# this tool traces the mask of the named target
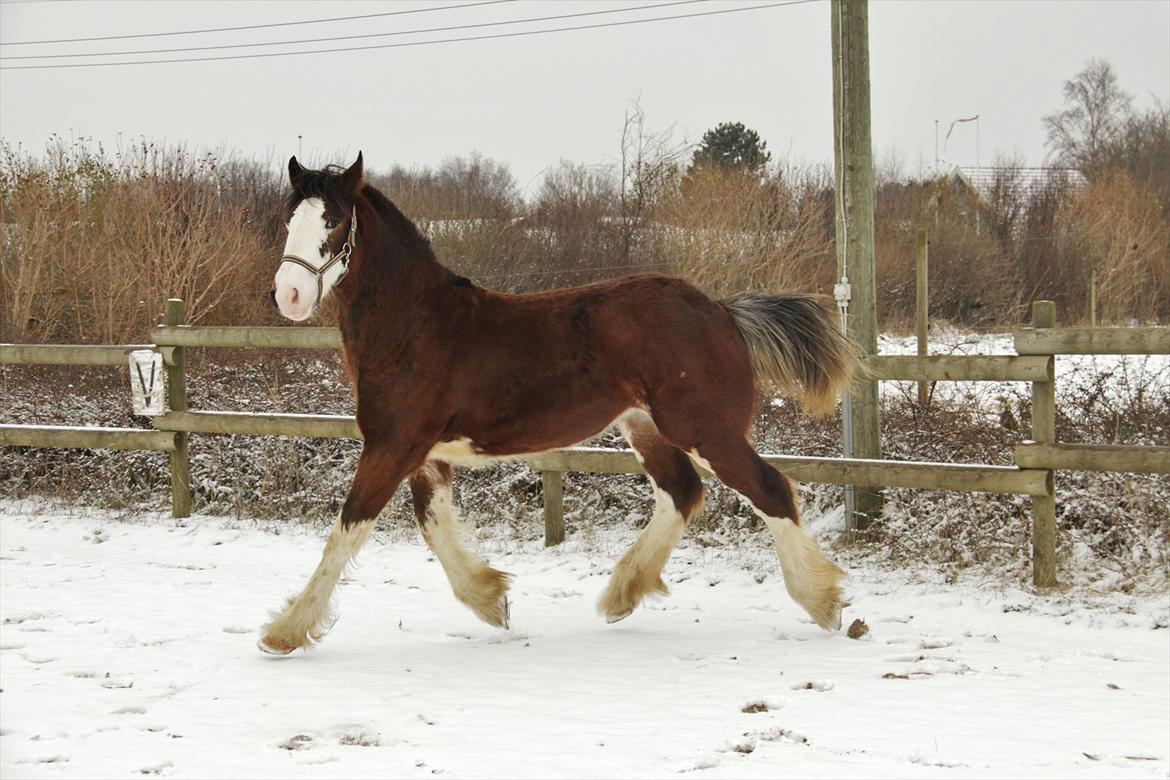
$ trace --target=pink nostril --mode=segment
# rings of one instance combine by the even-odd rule
[[[291,294],[290,303],[294,305],[298,302],[299,295],[299,291],[294,287]]]

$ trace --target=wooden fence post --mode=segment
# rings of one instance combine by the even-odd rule
[[[1089,297],[1090,319],[1090,327],[1097,327],[1097,274],[1095,269],[1091,269]]]
[[[189,517],[191,513],[190,472],[188,445],[189,433],[180,432],[175,435],[175,449],[169,453],[171,486],[172,515],[175,519]],[[184,348],[175,346],[171,363],[166,367],[168,386],[168,406],[171,411],[185,411],[187,407]],[[164,323],[169,326],[183,325],[185,309],[183,300],[173,298],[166,301]]]
[[[1033,496],[1032,540],[1033,554],[1033,585],[1041,587],[1056,586],[1056,533],[1055,488],[1052,496]],[[1032,439],[1038,442],[1049,443],[1055,441],[1055,381],[1032,382]],[[1035,329],[1055,327],[1056,321],[1055,303],[1051,301],[1035,301],[1032,307],[1032,325]],[[1050,477],[1054,478],[1054,474],[1050,471]]]
[[[545,547],[563,543],[565,534],[564,521],[562,471],[541,471],[543,494],[543,507],[545,527]]]
[[[916,319],[915,326],[917,338],[917,355],[922,356],[928,355],[928,239],[926,230],[920,229],[917,234],[916,257]],[[925,382],[918,382],[918,402],[920,406],[926,406],[928,399],[928,390],[929,384]]]

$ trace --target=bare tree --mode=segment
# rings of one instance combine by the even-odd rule
[[[1088,177],[1098,171],[1108,147],[1114,143],[1126,124],[1131,113],[1132,96],[1120,89],[1113,67],[1105,60],[1092,59],[1072,80],[1066,81],[1063,88],[1065,106],[1061,111],[1045,116],[1043,122],[1047,132],[1047,145],[1061,163],[1077,168]]]
[[[640,98],[634,97],[630,111],[625,114],[621,137],[619,200],[620,219],[622,230],[622,258],[627,264],[635,253],[634,243],[636,236],[644,228],[653,208],[671,186],[678,173],[680,160],[686,149],[686,144],[674,140],[673,126],[661,131],[648,131],[645,126],[645,114],[640,104]]]

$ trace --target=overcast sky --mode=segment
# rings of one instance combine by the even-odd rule
[[[182,142],[195,149],[226,147],[279,164],[297,150],[300,133],[308,163],[343,162],[362,148],[370,169],[430,164],[475,150],[509,165],[523,189],[535,189],[543,169],[561,159],[600,164],[616,158],[624,113],[639,94],[649,129],[670,127],[691,142],[720,121],[741,121],[760,132],[775,156],[807,161],[831,161],[832,123],[829,2],[823,1],[713,16],[492,40],[260,59],[44,70],[0,70],[0,133],[7,142],[39,151],[51,134],[91,137],[112,146],[118,137]],[[934,164],[935,119],[945,131],[953,119],[980,114],[977,148],[975,124],[957,126],[942,156],[954,165],[990,164],[998,153],[1015,153],[1030,165],[1046,158],[1041,116],[1062,106],[1061,85],[1093,57],[1108,59],[1139,105],[1170,98],[1170,2],[1151,0],[1095,2],[963,2],[874,0],[869,4],[874,147],[879,160],[896,150],[909,174]],[[17,55],[136,50],[280,41],[399,31],[645,6],[667,0],[520,0],[449,10],[438,9],[469,0],[393,2],[5,2],[0,5],[0,43],[232,27],[417,9],[426,11],[389,17],[216,33],[45,45],[0,46],[1,65],[73,63],[86,60],[14,60]],[[624,13],[410,36],[266,47],[262,52],[372,45],[685,14],[765,4],[755,0],[716,0]],[[110,58],[149,59],[253,53],[260,49],[237,49]]]

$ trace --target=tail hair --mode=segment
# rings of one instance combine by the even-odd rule
[[[757,379],[774,386],[786,395],[800,400],[806,411],[815,416],[827,415],[834,410],[839,392],[847,391],[860,364],[858,349],[839,329],[832,312],[823,296],[795,294],[768,295],[740,294],[722,302],[732,317],[746,343]]]

